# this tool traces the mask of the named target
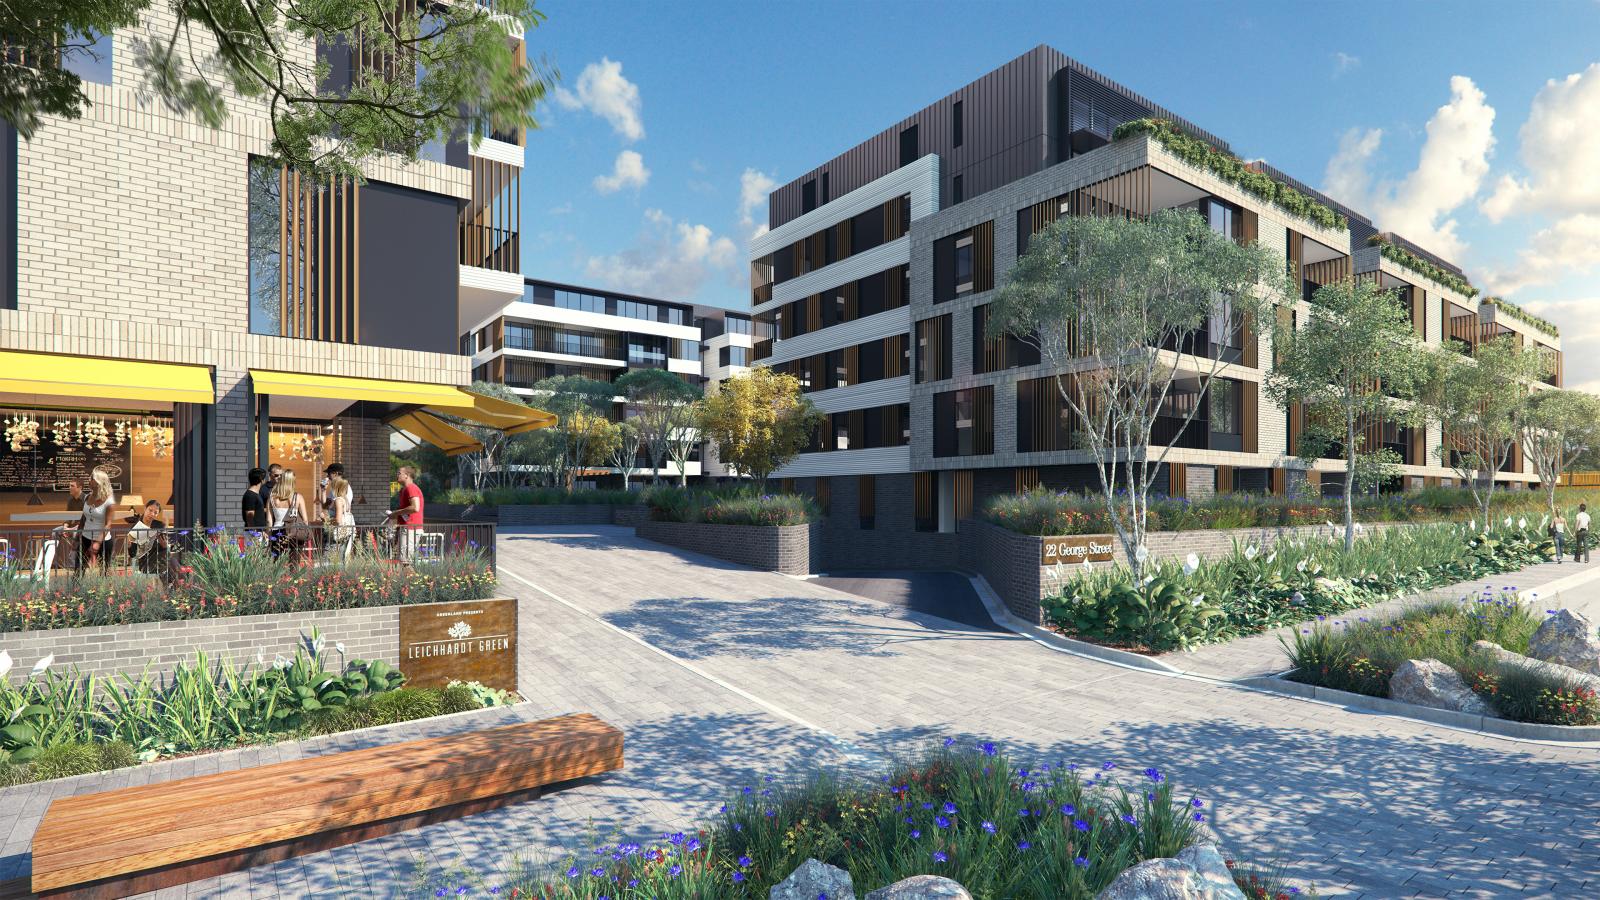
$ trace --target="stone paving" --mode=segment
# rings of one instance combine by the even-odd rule
[[[1020,636],[971,627],[775,574],[756,572],[639,540],[627,528],[541,529],[503,533],[499,550],[505,591],[520,600],[522,684],[532,703],[499,714],[533,718],[587,709],[625,729],[628,769],[529,803],[163,892],[171,897],[407,897],[414,866],[492,868],[514,851],[549,859],[619,828],[635,836],[678,828],[713,809],[724,790],[764,773],[823,765],[855,766],[940,735],[993,736],[1022,752],[1133,767],[1158,765],[1213,804],[1215,830],[1233,853],[1285,861],[1328,897],[1600,897],[1600,752],[1596,748],[1520,742],[1254,692],[1209,681],[1124,669],[1054,651]],[[47,797],[113,786],[93,777],[0,793],[0,879],[27,860],[19,855]],[[113,776],[150,780],[334,749],[338,739],[167,763]],[[362,735],[359,740],[393,740],[465,725],[466,717]]]

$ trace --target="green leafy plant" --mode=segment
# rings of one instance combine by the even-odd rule
[[[1480,305],[1488,305],[1524,323],[1534,327],[1553,337],[1559,336],[1560,332],[1557,326],[1548,320],[1528,311],[1520,306],[1503,298],[1491,296],[1480,299]]]
[[[1379,247],[1383,257],[1434,281],[1439,284],[1468,298],[1476,297],[1479,291],[1466,279],[1432,263],[1391,242],[1383,233],[1368,237],[1368,245]]]
[[[493,707],[508,706],[517,702],[518,698],[514,693],[486,686],[476,681],[461,682],[453,680],[447,684],[447,688],[464,688],[472,694],[480,707]]]
[[[1062,624],[1079,634],[1092,636],[1109,643],[1160,651],[1184,649],[1217,633],[1224,611],[1202,593],[1192,593],[1182,581],[1168,574],[1155,574],[1139,585],[1123,578],[1085,579],[1071,593],[1052,598],[1045,605],[1052,621]]]
[[[1250,166],[1242,160],[1180,130],[1169,121],[1157,119],[1140,119],[1120,124],[1114,131],[1112,140],[1117,141],[1140,134],[1148,135],[1159,142],[1170,152],[1192,165],[1205,170],[1253,195],[1294,215],[1331,230],[1348,231],[1348,222],[1345,217],[1326,205]]]

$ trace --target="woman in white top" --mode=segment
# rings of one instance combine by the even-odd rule
[[[305,524],[308,519],[304,498],[295,491],[295,475],[291,470],[284,470],[267,498],[267,510],[270,530],[269,535],[269,548],[274,558],[278,558],[286,551],[292,551],[298,542],[294,534],[296,526]]]
[[[327,487],[328,491],[327,509],[333,526],[332,535],[334,546],[341,557],[347,559],[350,554],[356,533],[354,516],[351,507],[351,492],[347,480],[339,474],[335,474],[330,477]]]
[[[109,537],[109,518],[115,507],[115,499],[109,477],[103,469],[96,467],[92,473],[91,489],[85,494],[82,517],[80,521],[80,559],[85,568],[91,568],[98,564],[104,567],[109,561],[109,555],[102,552],[104,544]]]

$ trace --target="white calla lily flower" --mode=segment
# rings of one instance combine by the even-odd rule
[[[1135,551],[1135,559],[1141,565],[1149,559],[1150,553],[1148,549],[1144,544],[1140,544]]]
[[[4,678],[14,666],[14,661],[8,651],[0,649],[0,679]]]
[[[1268,565],[1272,564],[1275,560],[1276,556],[1276,551],[1274,550],[1267,555],[1264,560],[1264,563]]]
[[[1517,523],[1518,529],[1527,529],[1527,521],[1525,517],[1519,517]]]
[[[44,674],[53,665],[55,657],[53,653],[41,659],[35,663],[30,674],[30,677],[38,676]]]
[[[1187,555],[1183,567],[1184,576],[1191,576],[1197,571],[1200,566],[1200,560],[1196,553],[1192,552]]]
[[[1245,548],[1243,554],[1246,560],[1253,561],[1259,553],[1259,550],[1256,545],[1252,544]]]

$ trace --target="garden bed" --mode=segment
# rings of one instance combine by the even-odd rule
[[[1553,547],[1541,533],[1514,525],[1478,534],[1462,526],[1435,525],[1389,530],[1363,539],[1347,552],[1337,539],[1281,540],[1269,547],[1237,546],[1227,556],[1215,559],[1151,560],[1138,584],[1126,568],[1118,566],[1072,576],[1056,595],[1042,602],[1045,621],[1062,633],[1095,643],[1153,653],[1227,641],[1280,626],[1343,613],[1430,588],[1511,571],[1553,558]]]
[[[806,860],[815,859],[850,873],[856,896],[918,874],[936,875],[959,882],[973,897],[1004,897],[1022,900],[1086,900],[1097,896],[1128,867],[1142,860],[1176,856],[1182,849],[1211,840],[1209,802],[1180,790],[1157,768],[1125,773],[1112,763],[1017,765],[990,742],[969,749],[948,741],[869,779],[825,774],[802,780],[765,779],[734,791],[714,818],[694,830],[669,834],[646,843],[610,842],[546,868],[510,858],[499,872],[482,867],[431,873],[419,885],[428,896],[486,895],[588,900],[602,896],[685,900],[715,897],[730,900],[763,900]],[[1276,874],[1245,862],[1229,862],[1235,881],[1251,900],[1301,892]]]
[[[17,685],[6,680],[4,660],[0,660],[0,720],[9,723],[0,730],[0,787],[84,774],[151,761],[397,723],[516,702],[517,696],[472,683],[454,683],[442,689],[406,687],[404,674],[384,661],[347,658],[343,644],[332,645],[316,632],[291,656],[236,667],[229,659],[198,653],[167,676],[155,677],[148,671],[109,677],[86,676],[75,668],[37,666]],[[328,668],[335,653],[339,665]]]

